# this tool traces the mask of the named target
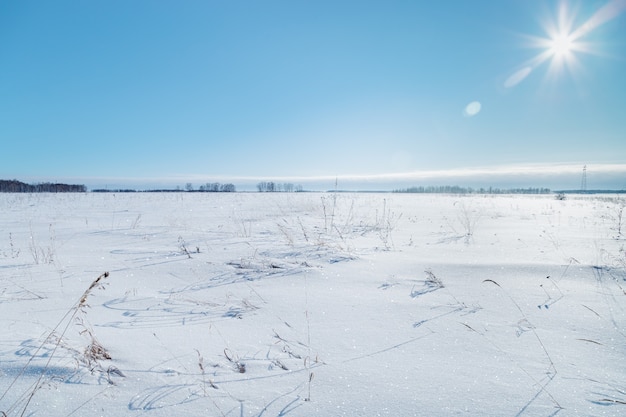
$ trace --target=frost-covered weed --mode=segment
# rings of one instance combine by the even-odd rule
[[[18,395],[16,400],[5,409],[0,410],[0,414],[5,415],[17,413],[21,416],[25,415],[36,393],[47,384],[48,379],[52,377],[49,373],[52,362],[57,356],[57,351],[65,345],[64,338],[71,324],[76,322],[82,327],[81,334],[88,333],[91,342],[85,349],[82,355],[70,348],[76,355],[76,362],[86,364],[91,372],[106,375],[109,383],[113,383],[110,378],[111,374],[124,376],[117,368],[110,367],[106,371],[98,361],[104,359],[112,359],[105,348],[98,342],[92,329],[87,323],[85,318],[88,298],[92,293],[94,289],[104,288],[104,280],[110,275],[107,271],[95,279],[84,292],[76,304],[70,308],[30,356],[28,360],[5,390],[0,397],[0,402],[17,386],[17,382],[29,372],[35,358],[40,357],[40,352],[49,344],[53,345],[52,349],[41,356],[47,358],[45,364],[40,368],[36,381],[24,392]]]

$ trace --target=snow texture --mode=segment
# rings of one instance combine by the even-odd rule
[[[0,204],[0,415],[15,416],[351,416],[626,416],[626,259],[621,215],[626,202],[618,196],[570,196],[561,202],[553,196],[477,196],[322,193],[173,193],[93,194],[1,194]]]

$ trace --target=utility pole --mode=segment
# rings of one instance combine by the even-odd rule
[[[581,183],[581,192],[583,192],[583,193],[587,191],[587,169],[586,164],[583,168],[582,178]]]

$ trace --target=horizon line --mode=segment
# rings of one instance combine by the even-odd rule
[[[499,184],[518,183],[522,181],[541,182],[568,182],[570,186],[556,186],[549,184],[542,185],[546,188],[578,189],[572,182],[577,178],[581,178],[584,170],[593,185],[593,178],[599,178],[604,181],[621,182],[621,185],[593,187],[603,189],[626,189],[626,164],[608,163],[559,163],[553,164],[541,163],[527,164],[529,163],[477,167],[430,170],[421,170],[393,173],[371,174],[305,175],[244,175],[176,174],[160,176],[127,176],[123,177],[103,176],[50,176],[43,181],[84,182],[92,189],[110,186],[114,188],[145,187],[151,188],[177,185],[182,186],[188,183],[195,185],[216,182],[237,183],[245,187],[249,187],[263,181],[272,181],[278,183],[291,183],[298,182],[311,185],[316,184],[324,189],[336,188],[337,183],[359,184],[372,186],[376,185],[389,187],[391,183],[397,183],[396,188],[401,188],[412,182],[418,182],[414,186],[424,185],[423,182],[427,182],[431,185],[452,185],[450,181],[458,181],[459,186],[481,183],[485,186],[510,187],[505,185],[494,184],[494,177]],[[42,175],[24,176],[27,181],[42,181]]]

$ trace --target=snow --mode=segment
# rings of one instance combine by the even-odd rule
[[[323,193],[168,193],[92,194],[0,194],[0,326],[4,329],[0,344],[0,410],[8,415],[205,416],[537,416],[570,415],[618,416],[626,414],[626,261],[621,213],[626,201],[618,196],[581,195],[559,201],[553,196],[483,196]],[[85,349],[96,340],[112,359],[90,357]],[[88,292],[91,283],[106,272],[99,285]]]

